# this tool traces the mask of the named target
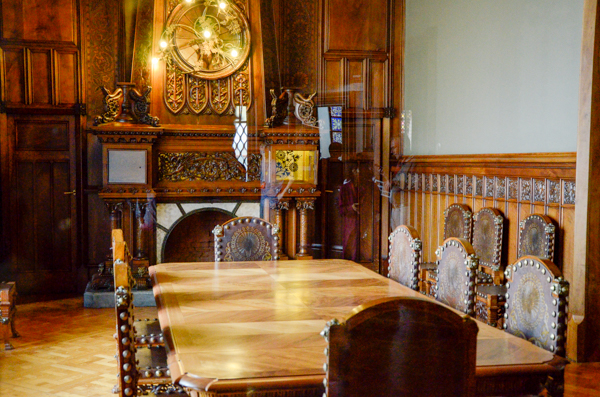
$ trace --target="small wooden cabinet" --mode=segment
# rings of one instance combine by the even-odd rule
[[[9,340],[9,327],[13,337],[18,337],[19,335],[15,329],[15,324],[14,320],[16,312],[16,297],[17,295],[15,282],[0,282],[0,324],[2,327],[5,350],[10,350],[14,349]]]

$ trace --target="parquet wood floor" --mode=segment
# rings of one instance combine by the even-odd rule
[[[16,350],[8,351],[0,351],[0,397],[11,396],[114,397],[111,391],[116,381],[115,342],[113,338],[114,330],[114,309],[84,309],[81,297],[56,301],[19,305],[17,315],[16,326],[22,337],[10,340]],[[569,397],[600,396],[600,362],[587,364],[571,364],[567,366],[566,375],[565,396]],[[156,308],[136,308],[136,318],[155,318]]]

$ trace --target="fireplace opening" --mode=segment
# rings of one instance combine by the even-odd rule
[[[226,221],[235,217],[232,213],[222,210],[211,208],[213,209],[200,209],[188,213],[174,224],[164,239],[162,253],[162,262],[210,262],[214,261],[214,238],[212,231],[216,225],[225,223]]]

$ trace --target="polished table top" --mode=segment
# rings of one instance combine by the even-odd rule
[[[323,380],[326,343],[320,332],[331,318],[344,319],[355,306],[380,298],[392,296],[425,297],[416,292],[350,261],[342,260],[293,260],[295,261],[188,263],[160,264],[150,268],[161,324],[169,351],[169,366],[174,379],[183,385],[203,390],[216,390],[227,385],[250,385],[254,382],[288,382],[292,379],[308,383]],[[477,350],[477,375],[481,376],[493,368],[524,371],[538,369],[554,359],[553,354],[505,332],[477,322],[479,328]]]

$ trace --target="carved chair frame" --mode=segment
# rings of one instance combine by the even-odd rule
[[[388,238],[389,242],[389,250],[390,254],[389,258],[388,277],[407,286],[416,291],[419,291],[419,265],[421,260],[422,250],[422,243],[415,228],[408,225],[400,225],[392,232]],[[404,241],[408,241],[408,246],[403,248],[411,250],[411,263],[400,263],[401,258],[396,258],[394,255],[396,246],[403,243]],[[400,280],[399,269],[395,267],[406,267],[410,267],[409,274],[413,274],[410,280]],[[402,269],[406,271],[408,269]]]
[[[536,223],[543,226],[543,247],[538,247],[538,252],[542,252],[544,254],[538,256],[552,261],[554,260],[555,242],[556,226],[551,218],[542,214],[533,214],[528,216],[519,223],[518,258],[521,257],[535,254],[531,252],[528,252],[525,248],[525,242],[528,237],[527,233],[532,231],[528,226],[532,223]]]
[[[471,244],[464,239],[456,238],[449,238],[440,246],[436,252],[439,259],[437,262],[437,268],[435,274],[435,285],[433,295],[435,299],[454,307],[456,309],[464,312],[469,315],[474,316],[475,300],[476,272],[479,265],[479,261]],[[446,291],[443,288],[450,288],[440,284],[440,278],[447,278],[444,273],[452,271],[447,264],[447,255],[453,251],[458,252],[464,262],[465,269],[464,274],[464,280],[452,280],[463,299],[455,305],[445,300]]]
[[[501,212],[494,208],[486,207],[478,211],[474,214],[473,233],[473,247],[479,259],[478,284],[488,284],[501,285],[503,282],[504,275],[501,263],[501,259],[503,240],[504,218]],[[482,258],[481,251],[480,241],[485,239],[480,238],[478,227],[483,216],[489,216],[493,221],[493,235],[488,237],[492,244],[491,258]]]
[[[232,230],[237,229],[245,225],[253,227],[265,228],[267,232],[271,234],[270,238],[268,242],[269,247],[269,251],[271,255],[271,260],[279,260],[279,240],[280,231],[278,226],[270,223],[261,218],[251,217],[239,217],[230,220],[221,225],[217,225],[212,232],[215,238],[215,261],[229,261],[227,255],[226,242],[224,245],[224,239],[225,235],[230,233]]]
[[[569,284],[563,277],[557,266],[549,260],[533,256],[526,256],[519,259],[513,264],[508,266],[506,270],[506,298],[503,328],[507,331],[528,340],[560,356],[565,356],[567,312],[567,303],[569,292]],[[527,317],[542,321],[544,329],[539,335],[532,335],[531,330],[518,328],[515,318],[522,315],[524,302],[520,294],[520,287],[519,282],[530,287],[536,283],[540,283],[535,290],[539,295],[539,290],[543,289],[544,295],[541,302],[528,302],[532,304],[538,303],[537,308],[541,306],[548,310],[544,313],[537,313],[533,311],[538,317]],[[544,314],[543,319],[538,316]],[[524,278],[523,274],[530,277]]]

